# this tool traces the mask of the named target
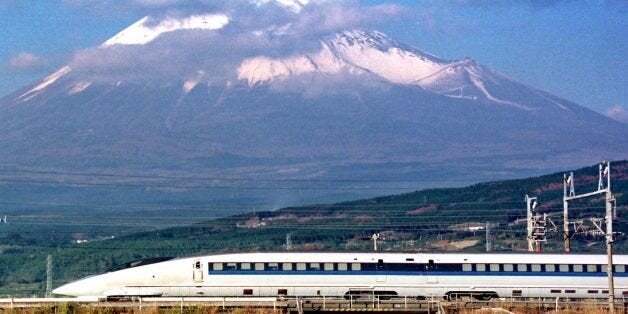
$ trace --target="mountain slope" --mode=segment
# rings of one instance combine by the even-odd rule
[[[16,295],[14,288],[20,282],[23,294],[43,293],[45,289],[45,262],[47,254],[52,254],[55,262],[55,286],[88,275],[100,272],[113,266],[143,257],[192,255],[213,252],[229,252],[284,251],[287,233],[291,238],[293,249],[300,251],[371,251],[372,245],[369,236],[375,232],[381,233],[384,239],[378,246],[383,250],[414,252],[431,251],[439,252],[460,250],[463,244],[469,245],[461,250],[476,252],[485,250],[485,232],[481,228],[488,222],[493,223],[493,250],[507,252],[527,250],[525,223],[519,219],[525,217],[525,194],[538,197],[540,213],[548,213],[560,229],[562,212],[563,172],[532,178],[481,183],[462,188],[430,189],[401,194],[347,202],[283,208],[275,211],[261,211],[204,221],[185,226],[135,234],[108,240],[79,244],[71,244],[51,238],[49,234],[23,232],[21,237],[12,232],[0,237],[6,247],[0,257],[0,295]],[[623,223],[628,212],[628,161],[612,162],[612,185],[617,204],[618,219],[614,227],[615,232],[628,233],[628,224]],[[570,217],[574,220],[602,216],[604,212],[604,199],[600,198],[570,204]],[[580,234],[572,239],[572,254],[587,252],[605,252],[605,243],[602,237]],[[597,189],[597,166],[575,170],[576,188],[579,194]],[[73,232],[79,233],[117,221],[117,214],[103,217],[98,223],[82,224],[72,223]],[[544,247],[547,252],[562,252],[562,236],[560,232],[550,231]],[[628,246],[625,236],[618,236],[615,243],[615,254],[627,254]],[[127,219],[127,223],[138,223],[148,217]],[[593,230],[591,226],[579,230]]]
[[[459,180],[476,181],[589,163],[604,159],[623,159],[628,153],[628,127],[585,108],[505,77],[470,59],[447,61],[396,41],[379,32],[356,30],[331,35],[320,40],[317,49],[281,56],[268,52],[242,58],[224,78],[200,64],[187,73],[158,80],[115,79],[103,72],[102,77],[67,66],[38,82],[0,100],[0,162],[10,166],[46,169],[113,170],[124,173],[193,173],[255,178],[304,178],[327,179],[350,178],[374,181],[384,178],[413,181],[413,187],[440,185],[436,180]],[[140,21],[96,49],[101,52],[135,49],[147,53],[164,48],[165,41],[208,30],[219,32],[230,21],[220,14],[164,23]],[[326,193],[306,191],[303,198],[311,200]],[[378,191],[359,191],[363,197]],[[266,198],[277,198],[272,192]]]

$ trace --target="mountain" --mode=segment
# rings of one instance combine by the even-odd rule
[[[142,19],[91,51],[116,56],[96,70],[86,71],[71,63],[39,81],[0,100],[0,162],[8,167],[136,174],[194,174],[210,177],[283,180],[312,179],[297,197],[292,190],[243,191],[237,196],[269,200],[285,197],[310,201],[324,196],[336,199],[382,194],[374,188],[386,189],[400,185],[395,181],[411,182],[398,189],[448,185],[527,174],[537,174],[548,170],[626,157],[628,152],[628,127],[579,105],[508,78],[468,58],[452,61],[439,58],[393,39],[377,31],[353,30],[324,36],[299,52],[257,51],[240,56],[237,51],[226,51],[238,58],[236,63],[219,64],[213,59],[223,55],[213,51],[212,44],[190,55],[197,64],[168,67],[178,59],[152,59],[145,71],[173,68],[176,73],[166,79],[131,79],[145,75],[132,66],[139,61],[119,52],[135,51],[140,56],[174,48],[165,44],[170,41],[187,43],[203,32],[220,32],[232,21],[225,15],[214,14],[174,20]],[[117,77],[109,69],[129,64],[127,71]],[[290,39],[282,37],[283,30],[273,29],[272,42]],[[357,187],[350,179],[368,183],[348,191],[334,189]],[[327,182],[323,189],[313,185],[316,181]],[[224,197],[223,191],[217,191],[214,197]]]

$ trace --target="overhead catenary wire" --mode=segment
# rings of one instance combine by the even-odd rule
[[[0,173],[18,173],[29,174],[52,175],[75,176],[122,178],[141,179],[163,179],[186,180],[211,181],[234,181],[257,182],[305,182],[328,183],[379,183],[404,182],[408,183],[417,182],[473,182],[499,180],[499,178],[465,179],[446,179],[442,178],[424,179],[388,179],[378,178],[377,180],[373,179],[311,179],[271,178],[242,178],[232,177],[210,176],[206,177],[196,176],[155,175],[145,175],[113,173],[77,172],[27,169],[18,169],[0,168]]]
[[[11,183],[49,184],[72,185],[134,187],[143,186],[165,188],[214,189],[236,189],[251,190],[260,189],[264,190],[275,189],[318,190],[336,189],[359,190],[415,190],[418,186],[380,186],[376,187],[368,186],[355,187],[339,186],[330,187],[312,186],[289,187],[283,186],[238,186],[216,185],[194,185],[150,184],[97,182],[87,181],[77,181],[67,182],[68,177],[76,177],[102,179],[102,178],[124,180],[132,179],[145,181],[150,180],[169,180],[215,182],[243,182],[266,183],[332,183],[336,184],[343,183],[352,183],[385,185],[392,183],[425,183],[448,182],[465,182],[469,183],[490,182],[497,180],[504,180],[504,178],[424,178],[402,179],[379,178],[375,179],[321,178],[284,178],[209,176],[181,175],[116,173],[106,172],[81,172],[19,168],[0,168],[0,175],[10,175],[14,177],[1,179],[0,182]],[[57,180],[34,178],[38,176],[50,177],[51,176],[60,178]],[[14,175],[31,175],[26,178],[15,178]]]
[[[105,182],[71,181],[40,180],[30,179],[0,178],[0,182],[7,183],[40,184],[49,184],[71,186],[113,187],[114,188],[127,188],[131,187],[138,188],[185,189],[203,189],[234,190],[346,190],[359,191],[368,190],[377,191],[382,190],[397,191],[417,189],[414,187],[346,187],[342,186],[336,187],[309,187],[301,186],[297,187],[279,186],[238,186],[216,185],[198,185],[182,184],[178,185],[174,184],[157,184],[135,183],[123,183],[119,182],[115,183]]]
[[[39,202],[25,201],[0,201],[0,204],[13,205],[26,205],[56,207],[84,207],[138,209],[194,209],[207,210],[208,208],[229,209],[269,208],[271,212],[277,204],[267,203],[235,204],[227,204],[213,203],[209,202],[205,205],[168,204],[142,203],[117,204],[71,203]],[[393,204],[379,203],[360,203],[357,201],[344,202],[333,204],[318,204],[288,205],[281,208],[281,211],[302,212],[313,211],[317,211],[321,209],[348,208],[392,208],[396,207],[429,206],[451,206],[474,205],[516,204],[523,203],[520,201],[509,201],[461,201],[439,202],[413,203],[397,203]],[[603,209],[603,206],[572,206],[573,209]],[[548,211],[562,211],[562,207],[539,207],[539,210]],[[517,207],[513,208],[493,209],[487,209],[483,211],[506,210],[521,210],[525,211],[525,207]],[[617,209],[628,208],[628,205],[618,205]],[[472,209],[475,211],[482,211],[477,209]]]
[[[181,216],[177,217],[167,216],[124,215],[118,214],[114,216],[106,215],[93,215],[91,213],[86,215],[50,214],[13,215],[11,219],[13,225],[33,225],[38,224],[47,225],[98,226],[107,226],[111,225],[122,226],[156,227],[165,226],[176,226],[177,224],[218,225],[231,222],[235,222],[256,217],[251,213],[245,213],[238,216],[223,216],[219,215],[207,216]],[[395,220],[401,222],[417,224],[423,223],[436,224],[441,223],[446,224],[459,223],[460,220],[481,219],[486,217],[485,213],[492,213],[491,218],[511,218],[524,215],[524,210],[520,208],[495,208],[486,210],[470,209],[446,209],[435,211],[439,214],[436,218],[422,213],[414,214],[410,211],[398,211],[349,210],[337,212],[320,212],[315,210],[307,211],[283,211],[271,212],[269,218],[282,220],[297,219],[311,219],[331,221],[338,220],[362,220],[372,218],[372,214],[377,214],[378,218]],[[312,216],[303,216],[311,213]],[[557,216],[556,221],[561,220]],[[624,205],[618,208],[623,209]]]

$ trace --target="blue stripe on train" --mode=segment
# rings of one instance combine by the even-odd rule
[[[208,271],[208,275],[342,275],[368,275],[407,276],[526,276],[533,277],[537,276],[570,277],[607,277],[607,273],[597,272],[507,272],[501,271],[499,272],[479,272],[475,271],[461,272],[457,271],[443,272],[434,271],[430,272],[382,271],[322,271],[318,270],[300,271],[259,270],[246,270],[242,271],[234,270],[222,270],[220,271]],[[614,273],[614,277],[628,277],[628,273]]]

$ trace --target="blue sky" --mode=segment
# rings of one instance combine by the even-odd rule
[[[618,118],[628,118],[628,1],[616,0],[577,1],[491,0],[405,0],[389,1],[371,0],[367,1],[344,1],[346,7],[360,10],[377,5],[391,4],[403,7],[399,14],[385,19],[366,20],[364,27],[378,29],[394,38],[444,58],[455,59],[470,57],[510,77],[601,112],[611,111]],[[79,52],[98,45],[129,25],[146,15],[162,15],[188,13],[203,13],[234,8],[222,1],[202,0],[188,1],[166,0],[133,0],[125,1],[103,0],[62,0],[36,1],[2,0],[0,7],[0,98],[50,73],[67,63]],[[247,2],[244,0],[233,0],[229,3]],[[326,0],[311,0],[318,3]]]

